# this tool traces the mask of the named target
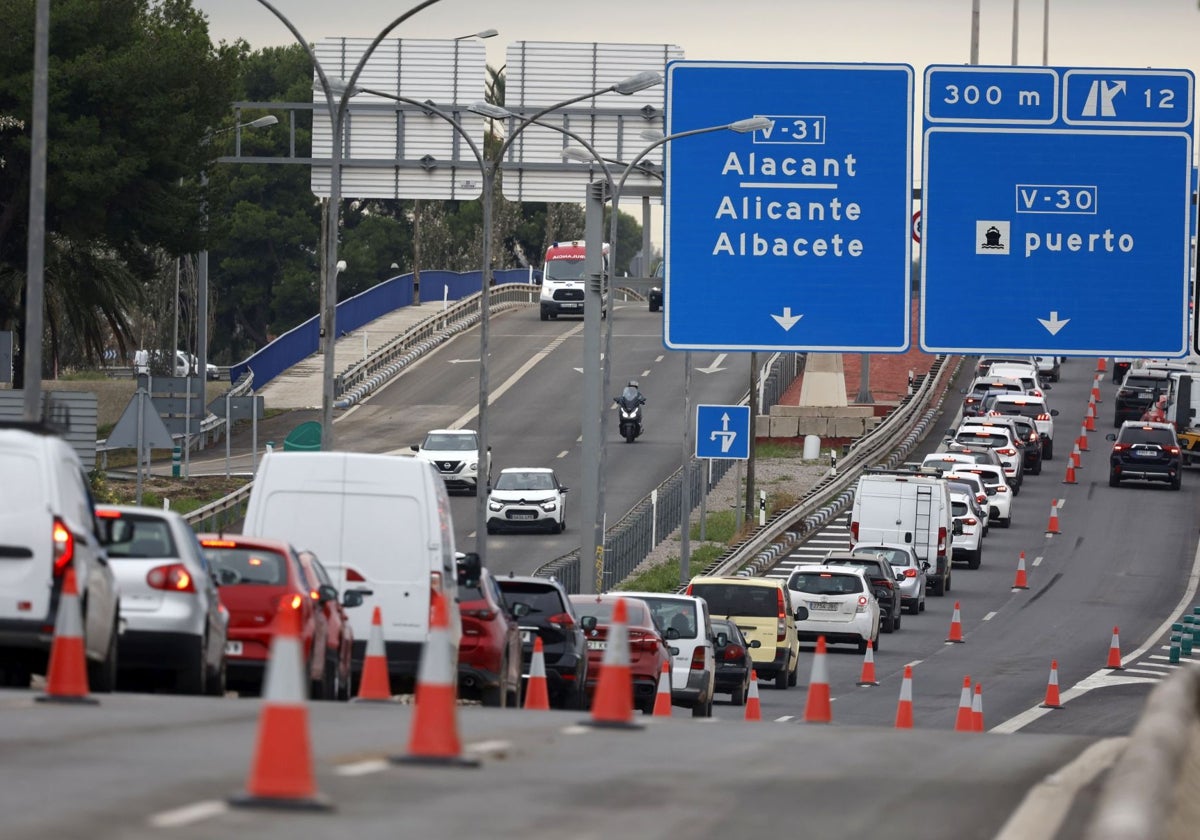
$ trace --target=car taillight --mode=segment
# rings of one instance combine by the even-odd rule
[[[646,633],[642,631],[633,630],[629,632],[629,638],[630,646],[632,651],[639,651],[652,652],[656,650],[659,644],[657,635]]]
[[[877,581],[877,584],[888,590],[894,590],[894,585],[892,581],[886,578],[882,578]]]
[[[196,592],[192,576],[183,564],[170,564],[152,568],[146,575],[146,582],[151,588],[165,591]]]
[[[69,528],[57,517],[53,520],[52,529],[52,538],[54,550],[54,563],[53,570],[55,576],[61,576],[69,564],[73,562],[74,556],[75,539]]]
[[[1000,485],[995,488],[997,493],[1004,493],[1008,492],[1008,487],[1005,485]]]
[[[490,621],[496,619],[497,612],[489,608],[471,609],[462,611],[462,615],[485,621]]]
[[[696,670],[701,671],[705,670],[705,653],[703,647],[697,647],[694,651],[690,666],[690,670]]]
[[[743,647],[739,645],[730,643],[724,648],[723,657],[724,661],[741,661],[745,655],[745,651]]]
[[[911,568],[905,568],[904,575],[907,578],[913,578],[917,577],[918,573],[917,569],[909,567]]]
[[[968,517],[962,520],[966,525],[971,526],[975,526],[978,524],[977,520],[973,517]]]
[[[777,589],[777,615],[778,619],[777,626],[777,642],[781,642],[785,640],[786,636],[786,612],[784,595],[782,589]]]
[[[1044,413],[1037,415],[1036,420],[1039,421],[1049,421],[1051,418],[1048,413]]]
[[[859,523],[856,521],[852,521],[850,528],[850,544],[853,545],[857,543],[859,538]]]
[[[939,527],[938,532],[938,551],[940,555],[945,552],[947,529],[944,527]]]
[[[691,596],[693,591],[693,587],[691,583],[689,583],[686,588],[685,590],[685,594],[689,596]]]
[[[573,617],[568,613],[564,612],[550,616],[547,620],[549,624],[553,625],[561,629],[564,628],[573,627],[575,623]]]
[[[1113,446],[1113,452],[1119,452],[1124,451],[1130,448],[1130,444],[1116,443]]]
[[[345,578],[347,582],[365,582],[365,579],[361,573],[352,568],[347,568],[345,571]]]
[[[205,539],[200,542],[203,547],[224,548],[232,548],[237,547],[237,543],[231,540],[211,539]]]
[[[987,499],[987,493],[979,494],[976,497],[977,502],[981,504],[985,503]]]
[[[1008,456],[1012,456],[1016,454],[1016,450],[1011,448],[998,449],[997,452],[1000,455]]]
[[[289,593],[280,597],[279,602],[279,610],[283,609],[300,610],[304,602],[303,596],[298,593]]]
[[[860,595],[857,600],[856,612],[861,612],[865,611],[869,602],[867,597],[864,595]]]
[[[320,601],[320,593],[318,589],[313,589],[309,591],[309,597],[315,602]]]
[[[1167,453],[1171,455],[1176,456],[1180,454],[1180,447],[1176,446],[1166,446],[1164,448]]]

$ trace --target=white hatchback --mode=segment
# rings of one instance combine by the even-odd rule
[[[503,530],[545,530],[555,534],[566,530],[565,511],[565,499],[568,488],[560,484],[554,471],[549,468],[517,467],[502,469],[488,497],[486,529],[490,535]]]
[[[880,606],[873,594],[863,569],[850,566],[801,565],[791,571],[786,586],[792,593],[793,605],[805,608],[808,617],[801,618],[801,611],[797,610],[796,629],[801,641],[811,641],[822,635],[828,644],[856,644],[861,654],[866,651],[868,640],[877,650],[881,616]]]
[[[953,518],[962,527],[955,529],[952,545],[954,559],[963,558],[970,569],[978,569],[981,562],[983,530],[984,524],[974,496],[966,490],[951,485],[950,492]]]
[[[1002,468],[986,464],[978,464],[972,467],[965,466],[944,476],[952,481],[959,474],[976,475],[981,479],[988,495],[988,507],[989,519],[1007,528],[1011,525],[1013,495]]]

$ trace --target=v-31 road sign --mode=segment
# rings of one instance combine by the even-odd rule
[[[747,460],[749,458],[750,426],[751,419],[749,405],[698,405],[696,417],[695,458]]]
[[[920,347],[927,352],[1177,357],[1187,351],[1194,77],[1190,71],[934,65],[926,69],[925,88]]]
[[[748,135],[718,130],[675,139],[666,147],[664,281],[664,344],[671,349],[902,352],[910,346],[913,70],[909,65],[680,62],[667,65],[667,130],[669,136],[754,117],[769,117],[773,126]]]

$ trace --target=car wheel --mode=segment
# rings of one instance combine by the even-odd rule
[[[894,629],[897,630],[901,629],[902,621],[902,611],[898,604],[897,607],[894,618]]]
[[[557,528],[557,533],[564,533],[566,530],[565,513],[563,517],[558,523]]]
[[[1116,472],[1110,471],[1108,482],[1110,487],[1118,487],[1121,480]]]
[[[919,599],[914,599],[913,603],[908,607],[908,612],[911,616],[919,613],[921,608],[921,604]]]
[[[337,658],[331,659],[327,656],[325,662],[323,674],[320,686],[320,694],[316,695],[317,699],[329,701],[333,701],[337,699],[337,678],[338,662]]]
[[[948,592],[952,589],[952,570],[948,564],[945,579],[945,591]]]
[[[919,601],[919,612],[926,612],[926,599],[922,596]]]
[[[103,693],[110,693],[115,689],[117,678],[118,653],[117,649],[118,635],[118,621],[119,610],[114,613],[109,646],[104,660],[97,662],[88,661],[86,667],[89,687],[92,692]]]
[[[498,533],[498,529],[489,523],[486,527],[486,530],[489,535],[493,535]]]
[[[501,686],[497,685],[483,688],[481,694],[481,701],[483,706],[487,707],[500,708],[504,707],[507,696],[507,692],[501,691]]]
[[[1177,491],[1181,489],[1181,476],[1177,474],[1172,481],[1170,486],[1173,491]]]
[[[207,686],[207,665],[205,659],[205,652],[207,648],[207,639],[202,638],[197,641],[191,662],[186,665],[184,669],[177,672],[175,679],[174,686],[176,693],[195,695],[205,694]]]
[[[969,569],[978,569],[981,564],[981,548],[976,548],[976,549],[968,553],[967,564]]]
[[[1042,463],[1039,459],[1030,471],[1032,475],[1040,475],[1042,471]]]
[[[789,684],[789,674],[785,662],[785,667],[776,673],[774,681],[776,690],[786,690]]]
[[[865,655],[867,648],[868,640],[864,639],[858,643],[857,650],[859,654]]]
[[[1043,458],[1046,460],[1053,460],[1054,456],[1053,454],[1054,450],[1052,440],[1047,439],[1043,446]]]
[[[549,317],[548,313],[543,309],[540,313],[540,321],[548,321]]]
[[[707,703],[703,703],[698,700],[698,701],[694,703],[691,709],[691,716],[694,718],[700,718],[711,717],[711,699]],[[651,712],[654,710],[651,706]]]
[[[749,675],[743,683],[737,690],[731,693],[731,703],[735,706],[744,706],[748,699],[749,689]]]
[[[1002,521],[1002,526],[1007,529],[1011,527],[1011,520],[1012,518],[1010,513],[1010,516]]]
[[[943,576],[938,576],[933,579],[932,584],[932,591],[935,596],[944,596],[946,587],[945,586],[946,578]]]
[[[889,611],[888,615],[881,623],[880,631],[884,633],[892,633],[896,628],[895,616]]]
[[[337,684],[336,699],[340,702],[348,702],[351,698],[351,677],[348,668],[346,673],[343,678],[340,668],[337,674]]]
[[[221,660],[217,669],[208,673],[205,693],[209,696],[220,697],[224,697],[227,687],[227,662],[223,653]]]

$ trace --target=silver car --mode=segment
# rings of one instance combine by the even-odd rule
[[[930,564],[919,559],[911,546],[899,544],[881,543],[877,544],[857,544],[850,553],[857,556],[880,557],[888,560],[894,571],[899,584],[902,608],[913,614],[925,611],[927,574]]]
[[[220,696],[225,693],[225,646],[229,614],[221,605],[216,585],[193,530],[177,512],[138,506],[96,506],[101,536],[121,593],[120,616],[124,628],[119,641],[119,665],[122,676],[148,676],[156,683],[180,693]]]

